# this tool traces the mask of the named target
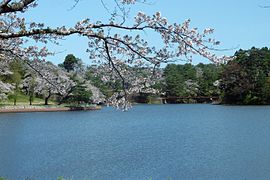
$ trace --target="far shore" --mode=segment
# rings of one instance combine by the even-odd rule
[[[50,112],[67,111],[78,111],[95,110],[100,110],[101,108],[101,106],[97,106],[83,107],[63,107],[51,106],[53,107],[47,106],[25,106],[19,105],[21,106],[4,106],[0,108],[0,113],[8,113],[25,112]]]

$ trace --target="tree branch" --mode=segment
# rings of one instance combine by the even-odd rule
[[[15,12],[19,11],[23,11],[26,8],[31,4],[37,0],[21,0],[18,2],[13,2],[11,3],[12,0],[2,0],[2,2],[0,4],[0,14],[7,13]]]
[[[116,72],[120,78],[122,82],[122,86],[123,88],[125,101],[127,101],[127,94],[125,84],[125,79],[115,65],[110,54],[108,43],[106,39],[104,39],[104,43],[107,56],[107,57],[113,68]],[[125,109],[128,107],[123,108]]]

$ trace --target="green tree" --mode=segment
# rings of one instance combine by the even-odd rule
[[[21,91],[20,90],[20,85],[22,80],[23,72],[24,74],[23,69],[22,63],[18,60],[15,60],[10,63],[10,69],[12,73],[10,78],[11,83],[14,84],[14,89],[12,94],[10,94],[9,98],[12,99],[13,99],[13,104],[15,105],[17,104],[17,100],[18,96],[19,95]]]
[[[196,81],[196,70],[193,65],[189,64],[182,65],[170,64],[166,66],[165,70],[164,68],[165,87],[165,91],[167,96],[188,96],[190,95],[189,92],[194,92],[194,90],[191,90],[190,87],[196,87],[192,85],[197,82]],[[187,91],[188,89],[192,91]]]
[[[223,103],[236,104],[270,104],[268,90],[269,92],[269,85],[270,63],[270,50],[267,48],[263,48],[259,49],[254,47],[249,50],[240,50],[235,53],[235,59],[227,64],[224,69],[223,74],[222,82],[223,98]]]
[[[202,96],[218,96],[220,93],[218,87],[214,86],[214,83],[221,78],[222,67],[221,65],[209,64],[205,64],[199,63],[201,64],[196,65],[197,75],[196,74],[199,87],[199,95]]]
[[[63,67],[68,71],[66,72],[74,71],[75,67],[78,62],[78,59],[72,54],[68,54],[65,58],[65,59],[63,63]],[[60,65],[59,65],[60,67],[62,66]]]
[[[75,102],[79,105],[81,103],[89,103],[90,101],[91,95],[92,97],[92,92],[86,88],[86,86],[82,83],[76,83],[78,84],[71,89],[71,94],[69,98],[69,102],[73,103]]]
[[[79,105],[81,103],[89,103],[91,98],[92,94],[91,90],[88,88],[87,87],[85,79],[80,76],[76,75],[78,74],[73,74],[72,77],[70,77],[76,84],[76,85],[72,87],[70,91],[68,97],[67,95],[66,101],[70,103],[77,103]]]
[[[266,102],[270,102],[270,77],[268,76],[265,81],[265,83],[262,89],[262,93],[263,95],[262,99]]]
[[[35,94],[35,88],[37,84],[37,83],[33,77],[30,82],[29,91],[28,90],[29,100],[29,105],[32,105],[33,100],[34,102]]]

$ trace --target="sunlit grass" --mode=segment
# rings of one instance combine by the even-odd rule
[[[19,105],[29,105],[30,101],[29,103],[29,96],[25,95],[21,93],[17,95],[17,100],[16,104]],[[14,100],[11,98],[8,99],[4,101],[0,101],[0,106],[10,106],[14,105]],[[44,105],[45,101],[41,98],[35,97],[32,103],[32,105]],[[49,101],[49,104],[55,105],[56,103],[52,101]]]

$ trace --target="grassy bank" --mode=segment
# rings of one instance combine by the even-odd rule
[[[17,95],[16,105],[28,105],[30,104],[29,100],[29,96],[25,95],[21,93]],[[13,106],[14,104],[14,99],[10,97],[6,100],[2,101],[0,101],[0,106]],[[33,101],[32,100],[32,105],[44,105],[45,101],[41,98],[35,97]],[[55,102],[51,101],[49,101],[49,104],[53,104],[52,105],[56,104]]]
[[[0,103],[0,113],[11,112],[45,112],[62,111],[66,111],[85,110],[97,110],[102,108],[93,104],[63,104],[59,105],[55,102],[51,101],[49,101],[49,105],[45,105],[45,101],[44,100],[40,98],[35,98],[33,102],[32,100],[32,105],[30,105],[29,101],[29,97],[23,94],[19,94],[16,101],[16,105],[14,105],[14,99],[11,98],[7,100]]]

